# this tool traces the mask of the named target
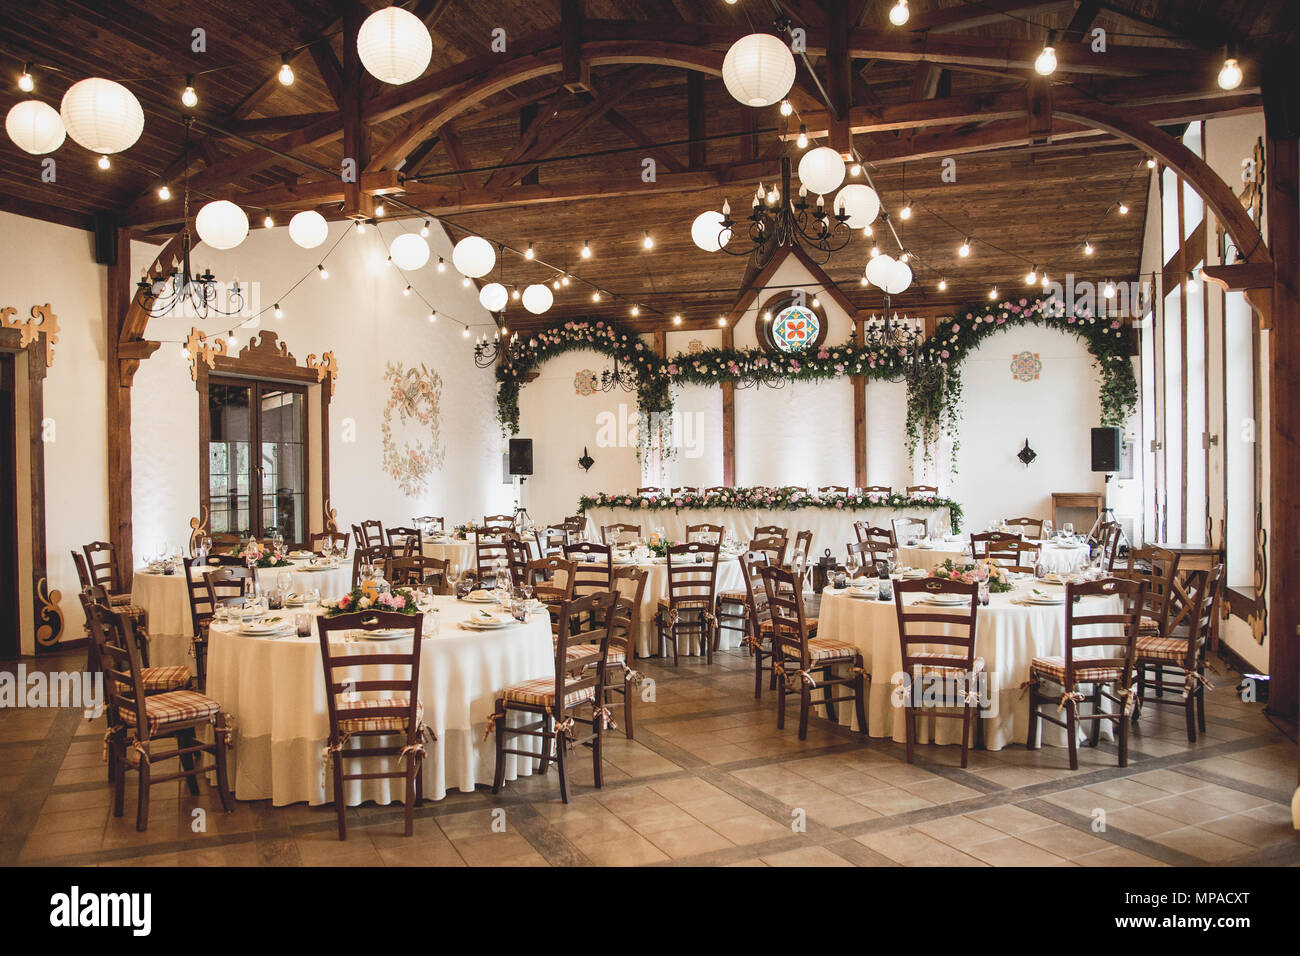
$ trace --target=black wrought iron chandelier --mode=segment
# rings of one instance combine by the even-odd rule
[[[518,335],[503,337],[502,332],[499,328],[490,340],[484,335],[477,339],[474,346],[474,360],[477,367],[482,368],[490,367],[499,360],[508,361],[508,351],[511,343]]]
[[[634,369],[626,365],[621,365],[616,357],[613,368],[604,370],[599,377],[597,385],[602,392],[609,392],[618,387],[630,392],[637,390],[637,376]]]
[[[729,203],[724,203],[719,234],[719,249],[732,255],[750,257],[757,268],[764,266],[778,248],[802,244],[817,262],[825,263],[833,253],[844,248],[852,237],[853,230],[847,225],[848,211],[828,212],[821,201],[809,204],[806,188],[801,187],[797,196],[791,197],[791,159],[782,156],[780,185],[767,190],[760,184],[753,197],[750,215],[746,217],[749,247],[733,247],[730,240],[735,237],[741,225],[731,218]]]
[[[153,317],[167,316],[177,310],[183,310],[200,320],[218,316],[226,317],[242,314],[246,305],[245,296],[237,280],[230,286],[223,305],[221,301],[222,288],[209,268],[200,274],[191,271],[192,234],[190,230],[190,197],[188,175],[188,147],[192,120],[187,116],[185,120],[185,142],[183,154],[184,167],[187,171],[183,199],[184,224],[183,229],[181,265],[169,274],[155,278],[145,275],[137,284],[140,305]]]
[[[910,320],[895,313],[891,316],[886,309],[886,314],[882,317],[872,316],[863,323],[863,344],[870,350],[897,356],[904,359],[920,362],[924,337],[921,319]]]

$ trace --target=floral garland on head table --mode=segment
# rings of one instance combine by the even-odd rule
[[[1095,316],[1088,307],[1070,311],[1059,297],[1021,298],[957,308],[951,321],[939,326],[926,342],[926,361],[918,375],[909,361],[895,353],[875,351],[852,342],[789,353],[757,349],[709,349],[668,359],[657,356],[634,331],[606,320],[568,321],[525,338],[514,339],[497,369],[499,421],[508,433],[518,433],[520,387],[541,362],[570,350],[590,348],[635,370],[640,413],[659,413],[662,420],[672,409],[672,383],[713,385],[721,382],[812,381],[862,375],[885,380],[906,379],[908,388],[907,445],[911,454],[922,441],[927,451],[943,427],[954,437],[954,459],[961,402],[960,366],[969,353],[989,336],[1023,324],[1051,327],[1080,337],[1094,357],[1100,376],[1100,424],[1123,426],[1136,408],[1138,395],[1129,338],[1122,320]]]
[[[727,488],[699,493],[687,492],[671,495],[645,496],[622,493],[613,495],[604,493],[580,497],[578,504],[581,514],[593,508],[629,508],[647,510],[693,510],[716,509],[749,510],[793,510],[807,508],[848,511],[872,509],[947,508],[950,513],[953,532],[960,531],[963,514],[962,506],[953,499],[933,494],[880,493],[830,493],[821,495],[799,486],[772,487],[755,486]]]

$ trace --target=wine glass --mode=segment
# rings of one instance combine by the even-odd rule
[[[896,571],[899,566],[900,560],[899,550],[895,548],[891,548],[888,552],[888,569],[891,575]]]
[[[856,552],[850,552],[846,561],[846,572],[850,581],[857,578],[860,567],[860,555]]]
[[[1074,531],[1074,525],[1070,522],[1066,522],[1062,524],[1062,532],[1066,539],[1071,542],[1073,541]]]
[[[292,575],[286,571],[280,571],[277,575],[276,580],[277,586],[281,593],[287,595],[290,593],[293,581]]]
[[[1051,519],[1045,519],[1042,526],[1042,537],[1045,542],[1052,538],[1054,525]]]

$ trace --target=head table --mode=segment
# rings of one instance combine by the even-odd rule
[[[135,569],[132,581],[132,602],[147,610],[150,641],[150,663],[156,666],[193,665],[192,643],[193,633],[188,590],[185,585],[182,568],[178,567],[171,575],[145,568]],[[265,591],[277,587],[280,573],[290,573],[292,592],[307,593],[317,589],[323,599],[338,597],[351,588],[352,564],[346,560],[332,567],[322,559],[313,565],[308,559],[291,560],[289,566],[277,568],[257,568],[258,586]],[[195,581],[205,572],[217,567],[196,567],[191,570]]]
[[[945,538],[934,540],[927,546],[924,542],[909,546],[900,542],[900,560],[905,565],[931,571],[950,559],[959,564],[964,559],[969,561],[970,536],[949,536]],[[1041,544],[1040,559],[1047,572],[1056,573],[1077,573],[1087,566],[1090,558],[1090,550],[1087,544],[1066,545],[1056,541],[1030,541]]]
[[[990,603],[977,611],[976,656],[983,658],[988,681],[986,702],[981,714],[985,747],[996,751],[1012,743],[1025,743],[1028,735],[1028,697],[1022,686],[1027,679],[1032,658],[1064,654],[1065,605],[1027,605],[1023,600],[1030,585],[1019,585],[1012,592],[990,595]],[[901,654],[895,602],[854,596],[848,590],[825,589],[820,605],[818,637],[850,642],[861,650],[870,679],[867,713],[869,735],[905,742],[905,711],[891,702],[894,675],[901,672]],[[917,740],[960,745],[961,721],[920,717]],[[1088,597],[1076,606],[1080,614],[1120,613],[1119,597]],[[1063,746],[1065,742],[1063,731],[1043,722],[1042,743]],[[852,707],[842,706],[836,714],[843,724],[853,720]],[[1078,630],[1079,636],[1097,636],[1107,633],[1096,626]],[[1035,582],[1040,591],[1061,593],[1064,588]],[[1095,656],[1106,648],[1084,648],[1080,656]],[[1112,728],[1109,721],[1101,723],[1103,734]]]
[[[210,631],[207,692],[234,718],[235,738],[230,777],[235,796],[241,800],[269,799],[277,806],[301,802],[317,805],[332,802],[332,785],[322,774],[329,727],[319,636],[297,637],[291,629],[287,636],[261,637],[240,634],[237,624],[213,623]],[[498,693],[507,684],[554,674],[554,662],[549,617],[545,611],[533,614],[523,623],[492,631],[466,631],[459,626],[478,606],[443,596],[433,598],[435,610],[425,616],[419,688],[426,723],[438,739],[425,743],[426,755],[422,769],[425,798],[442,799],[450,789],[472,792],[476,784],[492,784],[495,754],[493,740],[483,741],[482,734]],[[402,780],[349,781],[346,786],[346,804],[401,802],[404,797]],[[360,639],[341,645],[345,654],[410,652],[410,638],[383,642]],[[508,756],[506,780],[532,773],[532,761]],[[381,676],[380,668],[368,669],[359,676]],[[367,771],[379,769],[373,759],[361,767]],[[294,611],[280,612],[292,623]]]

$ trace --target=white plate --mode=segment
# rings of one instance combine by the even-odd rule
[[[399,639],[403,637],[409,636],[411,632],[407,629],[390,628],[373,631],[363,631],[359,632],[359,637],[364,640],[381,641],[387,641]]]
[[[956,607],[969,606],[969,599],[960,595],[944,596],[935,595],[923,597],[919,603],[923,603],[935,606],[944,607]]]
[[[878,598],[878,591],[875,589],[867,590],[859,588],[850,588],[847,592],[848,596],[852,598],[865,599],[870,599],[874,600]]]
[[[1046,606],[1057,605],[1061,605],[1065,603],[1065,594],[1044,594],[1038,595],[1031,593],[1024,596],[1024,601],[1027,603]]]
[[[899,575],[900,579],[905,580],[915,580],[922,579],[928,576],[928,572],[923,569],[912,569]]]
[[[293,625],[285,622],[281,622],[271,625],[255,625],[239,624],[239,633],[250,636],[267,636],[277,634],[293,627]]]
[[[478,598],[471,596],[467,596],[463,599],[466,603],[477,604],[495,604],[497,602],[495,597]]]
[[[504,628],[519,623],[512,618],[508,621],[488,622],[483,622],[472,620],[467,620],[460,623],[461,628],[478,631],[483,630],[494,630]]]

